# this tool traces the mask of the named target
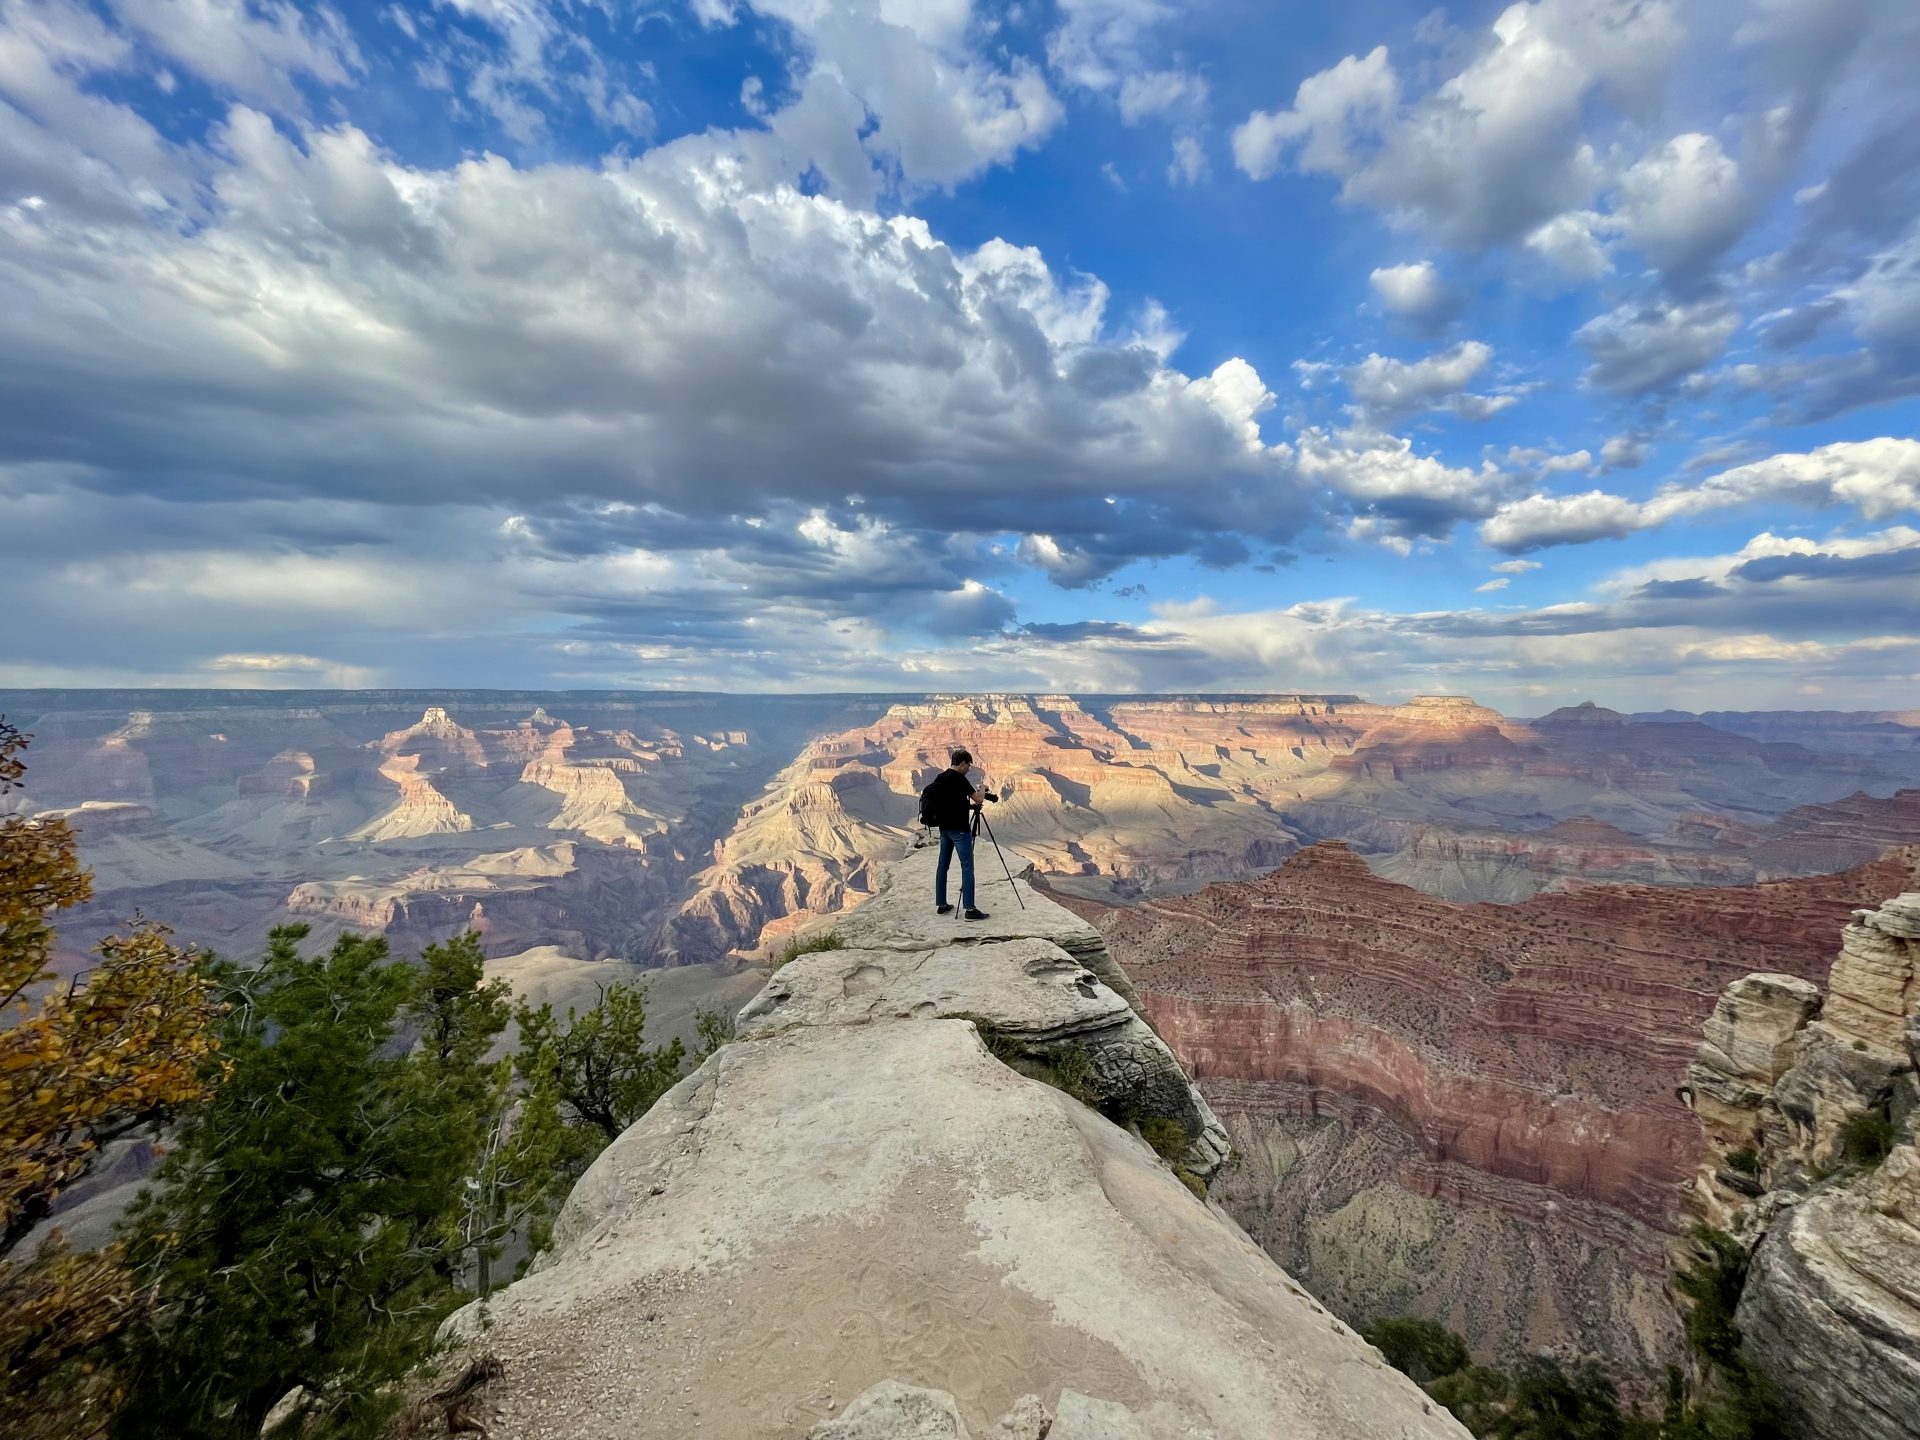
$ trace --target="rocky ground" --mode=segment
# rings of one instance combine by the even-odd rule
[[[1140,1101],[1162,1107],[1169,1083],[1184,1091],[1194,1164],[1220,1158],[1207,1113],[1149,1029],[1059,939],[1091,958],[1099,937],[1023,885],[1027,908],[996,909],[992,935],[930,914],[928,858],[916,858],[848,918],[851,947],[807,955],[781,970],[742,1015],[741,1034],[609,1148],[577,1188],[560,1220],[556,1251],[527,1277],[451,1327],[498,1357],[504,1373],[487,1387],[485,1422],[496,1439],[717,1436],[732,1440],[903,1434],[902,1407],[946,1414],[977,1436],[1042,1406],[1067,1420],[1064,1435],[1235,1440],[1464,1436],[1458,1425],[1278,1268],[1214,1205],[1196,1197],[1143,1142],[1073,1097],[1015,1071],[985,1047],[979,1025],[1042,1058],[1074,1043],[1108,1055],[1102,1074],[1141,1076]],[[864,1394],[889,1379],[938,1395]]]

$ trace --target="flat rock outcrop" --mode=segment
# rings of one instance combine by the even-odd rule
[[[450,1322],[503,1361],[487,1424],[497,1440],[519,1437],[855,1437],[1036,1435],[1047,1410],[1060,1437],[1455,1440],[1466,1432],[1276,1266],[1216,1207],[1196,1197],[1142,1141],[1062,1091],[1020,1074],[989,1052],[969,1012],[990,1032],[1037,1044],[1138,1033],[1132,1008],[1055,940],[1084,927],[1038,895],[989,936],[890,925],[913,916],[919,860],[842,923],[851,947],[814,953],[786,965],[742,1014],[741,1032],[609,1148],[576,1187],[556,1225],[556,1249],[490,1303],[483,1338],[474,1308]]]
[[[1845,931],[1824,1004],[1775,976],[1752,975],[1727,987],[1688,1081],[1707,1139],[1707,1159],[1689,1194],[1706,1217],[1753,1248],[1736,1314],[1745,1356],[1770,1378],[1785,1407],[1791,1434],[1864,1440],[1907,1440],[1920,1417],[1920,1134],[1920,893],[1909,893],[1857,914]],[[1863,1152],[1847,1143],[1850,1127],[1877,1117],[1891,1141]]]

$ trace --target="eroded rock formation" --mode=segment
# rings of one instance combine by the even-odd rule
[[[1590,886],[1509,906],[1453,904],[1379,879],[1343,845],[1320,844],[1269,876],[1111,911],[1099,922],[1160,1032],[1196,1079],[1246,1161],[1214,1187],[1225,1205],[1278,1259],[1350,1320],[1410,1312],[1445,1321],[1491,1357],[1552,1345],[1660,1366],[1677,1354],[1677,1329],[1663,1290],[1678,1187],[1695,1170],[1700,1128],[1674,1096],[1722,985],[1758,966],[1788,976],[1826,978],[1833,933],[1855,906],[1920,880],[1920,850],[1840,875],[1731,889]]]
[[[1749,975],[1726,988],[1688,1075],[1688,1092],[1707,1139],[1704,1163],[1687,1191],[1695,1213],[1755,1248],[1736,1313],[1744,1355],[1769,1378],[1784,1403],[1796,1435],[1905,1440],[1920,1422],[1920,1082],[1920,893],[1909,893],[1857,915],[1844,932],[1823,1006],[1816,988],[1773,975]]]
[[[1448,898],[1512,901],[1581,881],[1720,885],[1842,868],[1873,858],[1891,841],[1920,844],[1920,807],[1862,795],[1839,802],[1866,775],[1882,786],[1920,775],[1920,751],[1845,757],[1741,737],[1697,723],[1642,723],[1591,704],[1564,708],[1531,723],[1510,720],[1461,696],[1424,697],[1393,707],[1341,695],[1084,701],[1062,696],[989,695],[893,705],[878,721],[815,739],[718,846],[670,929],[676,946],[693,955],[733,948],[770,955],[810,916],[844,908],[872,889],[877,859],[896,850],[914,823],[914,795],[958,743],[970,748],[1006,801],[991,814],[996,830],[1064,892],[1110,901],[1262,873],[1314,838],[1348,840],[1383,874]],[[1775,831],[1771,818],[1802,802],[1821,802]]]
[[[472,1309],[452,1325],[501,1359],[488,1426],[498,1440],[560,1432],[574,1439],[686,1436],[693,1429],[737,1437],[959,1435],[1037,1433],[1050,1408],[1055,1435],[1234,1440],[1462,1437],[1465,1431],[1272,1263],[1218,1208],[1194,1196],[1141,1140],[1061,1091],[1017,1073],[988,1051],[976,1026],[1039,1052],[1071,1042],[1108,1054],[1115,1075],[1135,1074],[1135,1105],[1162,1108],[1171,1086],[1186,1092],[1192,1117],[1207,1111],[1124,1001],[1056,940],[1073,934],[1081,957],[1100,949],[1099,937],[1025,886],[990,935],[929,913],[924,856],[912,859],[846,920],[855,946],[806,955],[781,970],[743,1014],[741,1032],[609,1148],[578,1185],[558,1221],[555,1251],[492,1302],[484,1335]]]

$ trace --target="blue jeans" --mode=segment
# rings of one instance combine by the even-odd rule
[[[936,901],[940,906],[946,904],[950,858],[957,852],[960,860],[961,884],[961,905],[963,909],[975,909],[973,836],[970,830],[953,830],[941,829],[940,834],[940,852],[936,875]]]

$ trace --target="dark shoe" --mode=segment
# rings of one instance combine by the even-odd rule
[[[964,917],[969,920],[983,920],[989,917],[988,913],[975,908],[969,908],[964,913]]]
[[[941,903],[936,905],[936,914],[943,915],[951,913],[955,907],[951,904],[945,903]]]

